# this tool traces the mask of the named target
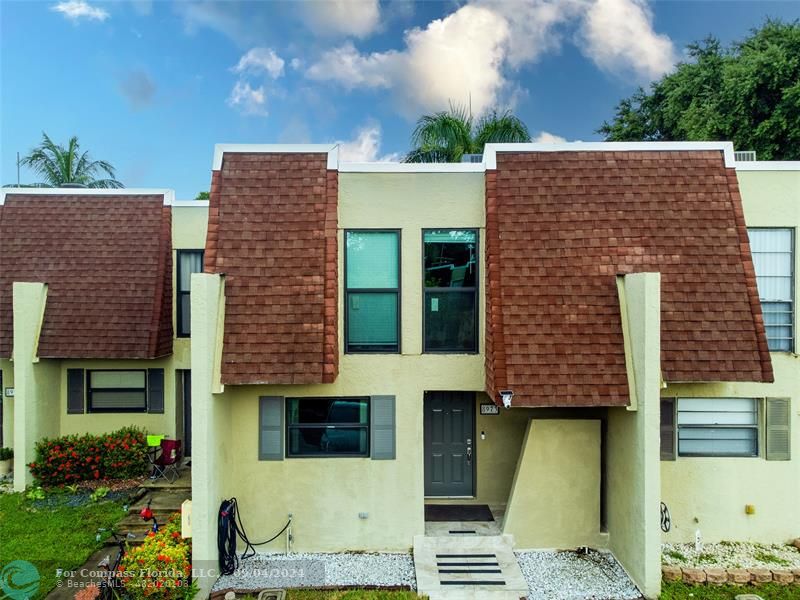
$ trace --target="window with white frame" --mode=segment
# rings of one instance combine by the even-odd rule
[[[679,398],[677,408],[678,456],[712,456],[753,457],[758,456],[758,400],[750,398]]]
[[[793,316],[793,253],[794,249],[793,230],[788,228],[753,228],[748,231],[768,343],[770,351],[793,351],[794,345]]]

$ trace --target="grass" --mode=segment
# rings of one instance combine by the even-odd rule
[[[75,507],[57,505],[52,507],[32,508],[31,503],[22,494],[0,494],[0,567],[14,560],[27,560],[37,567],[40,577],[39,591],[33,599],[42,598],[55,587],[57,582],[56,569],[72,570],[81,567],[89,557],[101,545],[95,540],[98,528],[109,528],[125,516],[120,504],[113,502],[98,502]]]
[[[408,591],[380,590],[364,590],[353,589],[349,590],[287,590],[286,600],[419,600],[424,597],[417,596],[416,592]],[[246,596],[241,600],[256,600],[257,595],[253,596]]]
[[[682,553],[676,550],[670,550],[666,552],[665,551],[665,555],[677,561],[686,562],[687,560],[686,556]]]
[[[756,587],[727,585],[723,586],[701,585],[693,586],[677,582],[663,582],[660,600],[733,600],[736,595],[748,593],[757,594],[765,600],[797,600],[800,593],[795,585],[782,586],[775,584],[764,584]]]
[[[753,557],[757,560],[763,563],[768,563],[775,564],[783,566],[787,566],[791,565],[791,562],[767,551],[759,550],[754,553]]]

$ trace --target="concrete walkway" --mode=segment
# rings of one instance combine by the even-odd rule
[[[436,536],[414,536],[414,560],[418,594],[429,596],[430,600],[518,600],[528,595],[528,587],[513,551],[513,538],[509,535],[450,537]]]

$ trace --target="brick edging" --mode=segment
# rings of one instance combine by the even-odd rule
[[[757,585],[772,582],[782,585],[794,584],[800,586],[800,568],[788,569],[746,568],[697,568],[681,567],[673,565],[662,565],[662,577],[665,582],[674,582],[681,581],[688,584],[694,584],[723,585],[727,584],[744,585],[748,584]]]

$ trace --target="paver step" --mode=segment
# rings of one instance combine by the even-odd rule
[[[418,593],[426,595],[432,600],[518,600],[528,595],[528,588],[513,552],[513,537],[508,535],[493,536],[441,537],[414,536],[414,559]]]
[[[150,507],[156,516],[165,518],[171,514],[179,511],[183,502],[192,497],[191,490],[180,489],[174,490],[162,489],[155,492],[149,491],[136,502],[129,505],[129,513],[134,514],[138,514],[150,501]]]

